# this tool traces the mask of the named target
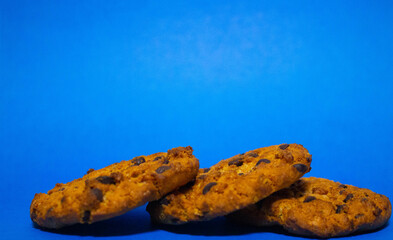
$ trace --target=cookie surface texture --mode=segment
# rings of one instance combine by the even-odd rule
[[[200,169],[195,182],[190,183],[176,191],[157,201],[152,202],[147,206],[147,210],[150,214],[153,221],[157,223],[170,224],[182,224],[191,221],[202,221],[225,215],[229,213],[249,205],[255,203],[276,191],[289,186],[310,170],[311,156],[303,146],[296,144],[282,144],[258,149],[234,156],[228,159],[222,160],[210,168],[204,169]]]
[[[281,225],[290,232],[305,236],[320,237],[324,238],[342,236],[358,231],[372,230],[382,226],[387,222],[391,214],[391,205],[389,200],[386,196],[375,193],[370,190],[347,185],[321,178],[310,177],[300,179],[290,187],[282,190],[259,202],[229,215],[228,217],[235,221],[257,226]]]
[[[51,190],[46,193],[40,193],[35,195],[30,207],[30,214],[32,221],[45,228],[57,228],[78,223],[91,223],[120,215],[132,209],[159,198],[194,179],[198,172],[199,166],[199,161],[193,156],[191,147],[178,147],[165,152],[144,156],[140,156],[126,161],[124,160],[99,170],[89,170],[87,174],[82,177],[65,184],[58,184]]]

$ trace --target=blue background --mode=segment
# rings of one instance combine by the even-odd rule
[[[83,175],[89,168],[100,168],[114,162],[179,146],[191,145],[202,167],[207,167],[224,158],[256,148],[283,143],[301,143],[313,154],[312,171],[306,176],[317,176],[372,189],[393,199],[392,182],[393,104],[393,5],[387,1],[276,1],[252,2],[238,1],[158,2],[144,1],[48,1],[0,1],[0,158],[2,169],[0,176],[0,235],[2,239],[74,239],[82,235],[86,239],[98,237],[138,239],[192,239],[201,238],[294,239],[278,229],[257,229],[233,226],[221,218],[209,222],[163,229],[152,226],[143,207],[117,218],[89,226],[78,226],[59,232],[45,232],[33,227],[29,217],[29,206],[35,192],[46,192],[58,182],[68,182]],[[353,237],[357,239],[393,239],[392,225],[377,232]]]

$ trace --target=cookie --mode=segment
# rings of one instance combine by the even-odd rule
[[[198,221],[207,220],[224,215],[252,204],[268,196],[274,192],[289,186],[310,170],[311,156],[303,146],[296,144],[282,144],[258,149],[234,156],[226,160],[222,160],[210,168],[200,169],[197,177],[195,181],[157,201],[148,204],[147,210],[150,214],[153,221],[157,223],[172,224],[180,224],[192,221]]]
[[[240,222],[252,225],[259,226],[281,225],[287,230],[292,233],[307,236],[327,238],[347,235],[359,231],[373,230],[384,225],[390,217],[391,213],[391,205],[389,199],[385,196],[375,193],[370,190],[347,185],[321,178],[310,177],[308,178],[302,178],[288,188],[284,189],[261,201],[229,215],[228,218]]]
[[[77,179],[65,184],[58,183],[54,188],[46,193],[42,193],[36,194],[31,204],[30,210],[30,214],[32,221],[45,228],[57,228],[78,223],[91,223],[114,217],[122,214],[132,209],[151,201],[159,199],[166,194],[172,191],[194,179],[198,172],[199,166],[198,160],[193,156],[191,147],[179,147],[170,150],[166,153],[158,153],[147,156],[142,156],[136,157],[130,160],[118,162],[99,170],[90,169],[82,178]]]

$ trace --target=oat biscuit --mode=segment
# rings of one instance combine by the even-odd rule
[[[373,230],[385,224],[391,216],[391,205],[389,199],[385,196],[375,193],[370,190],[347,185],[321,178],[310,177],[308,178],[302,178],[288,188],[275,193],[259,202],[229,215],[228,218],[240,222],[252,225],[260,226],[281,225],[290,232],[300,235],[327,238],[347,235],[357,231]]]
[[[51,190],[47,194],[43,193],[36,194],[31,204],[30,211],[31,219],[40,226],[47,228],[57,228],[78,223],[91,223],[120,215],[149,201],[157,200],[166,194],[194,179],[198,172],[199,166],[198,160],[193,156],[191,147],[179,147],[170,150],[166,153],[158,153],[147,156],[142,156],[136,157],[130,160],[118,162],[99,170],[89,170],[85,176],[65,184],[58,184]]]
[[[200,169],[195,182],[190,183],[176,191],[157,201],[148,203],[147,210],[150,214],[153,221],[166,224],[180,224],[192,221],[198,221],[207,220],[224,215],[252,204],[268,196],[274,192],[289,186],[310,170],[311,156],[303,146],[296,144],[282,144],[258,149],[241,154],[219,162],[210,168]]]

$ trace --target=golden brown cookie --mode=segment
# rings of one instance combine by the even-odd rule
[[[180,224],[192,221],[198,221],[207,220],[224,215],[254,203],[268,196],[274,192],[289,186],[303,175],[310,170],[311,156],[303,146],[296,144],[282,144],[258,149],[223,160],[210,168],[206,169],[200,169],[196,181],[168,195],[161,200],[149,203],[147,210],[150,214],[153,221],[166,224]]]
[[[390,217],[391,213],[391,205],[389,200],[386,196],[375,193],[367,189],[347,185],[321,178],[310,177],[308,178],[302,178],[288,188],[284,189],[257,203],[240,210],[229,215],[228,218],[240,222],[252,225],[259,226],[281,225],[290,232],[301,235],[308,236],[313,236],[325,238],[330,237],[344,236],[357,231],[372,230],[384,225]]]
[[[47,228],[58,228],[77,223],[91,223],[120,215],[149,201],[157,200],[166,194],[194,179],[197,174],[199,167],[198,159],[193,156],[191,147],[180,147],[169,150],[167,153],[158,153],[147,156],[139,156],[127,161],[122,161],[99,170],[89,170],[85,176],[65,184],[58,184],[51,190],[47,194],[43,193],[36,194],[31,204],[30,211],[31,219],[40,226]]]

